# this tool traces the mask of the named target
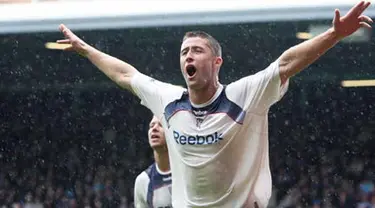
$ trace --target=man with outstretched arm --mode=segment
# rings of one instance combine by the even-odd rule
[[[65,26],[61,24],[60,28],[66,39],[57,42],[73,44],[68,50],[73,50],[85,56],[98,68],[121,87],[131,91],[140,99],[142,104],[148,108],[162,121],[165,131],[169,152],[172,175],[172,199],[173,207],[266,207],[271,194],[271,175],[269,166],[268,143],[268,112],[270,107],[282,98],[287,89],[289,78],[306,68],[342,39],[350,35],[362,27],[370,28],[371,18],[361,15],[371,3],[362,0],[350,10],[345,16],[341,17],[339,11],[335,10],[332,27],[325,32],[311,39],[290,48],[265,69],[255,74],[244,77],[225,86],[220,83],[218,77],[219,70],[223,62],[220,44],[209,34],[200,31],[186,32],[181,45],[180,56],[181,71],[187,85],[186,89],[156,80],[141,73],[131,65],[97,50],[80,39]]]

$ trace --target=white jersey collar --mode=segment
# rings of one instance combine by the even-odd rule
[[[171,173],[171,171],[170,170],[165,172],[161,171],[159,168],[157,163],[155,163],[155,166],[158,173],[162,175],[167,175]]]

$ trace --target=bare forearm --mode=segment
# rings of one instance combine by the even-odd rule
[[[126,89],[131,90],[130,84],[132,76],[136,73],[137,73],[137,70],[131,65],[127,63],[109,55],[102,52],[90,46],[88,46],[86,56],[89,60],[107,76],[113,81],[120,86]]]
[[[279,61],[280,69],[280,75],[282,80],[285,80],[290,77],[298,73],[311,64],[337,43],[338,43],[340,39],[335,33],[332,28],[325,32],[311,39],[297,45],[289,49],[282,54]]]

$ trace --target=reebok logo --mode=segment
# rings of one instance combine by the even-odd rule
[[[185,135],[180,133],[176,131],[173,131],[173,135],[175,140],[177,144],[186,145],[186,144],[191,145],[200,145],[213,144],[223,140],[222,135],[222,133],[215,132],[215,133],[208,135],[204,136],[198,135],[193,136],[191,135]]]

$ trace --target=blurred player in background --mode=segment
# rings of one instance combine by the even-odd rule
[[[246,76],[227,85],[223,85],[219,82],[218,75],[223,62],[220,44],[211,35],[199,31],[186,33],[181,44],[180,57],[180,67],[188,89],[182,89],[176,86],[156,80],[140,72],[131,65],[97,50],[83,41],[62,24],[60,28],[66,39],[57,42],[72,44],[67,50],[73,50],[86,57],[106,75],[121,87],[129,90],[141,99],[141,103],[152,111],[154,115],[160,119],[164,127],[169,152],[172,175],[172,199],[173,207],[179,208],[190,207],[257,207],[266,208],[271,194],[272,183],[269,164],[268,125],[268,116],[269,108],[281,99],[287,90],[289,78],[306,68],[342,39],[350,35],[362,27],[371,28],[372,19],[362,14],[370,4],[370,2],[361,1],[350,10],[346,15],[341,17],[339,10],[335,10],[332,28],[313,38],[288,49],[265,69],[253,75]]]
[[[140,174],[136,178],[134,190],[134,202],[135,208],[172,208],[171,191],[171,183],[172,181],[170,168],[168,154],[168,150],[166,142],[164,130],[160,120],[154,116],[149,124],[148,137],[148,141],[153,151],[155,162]]]

